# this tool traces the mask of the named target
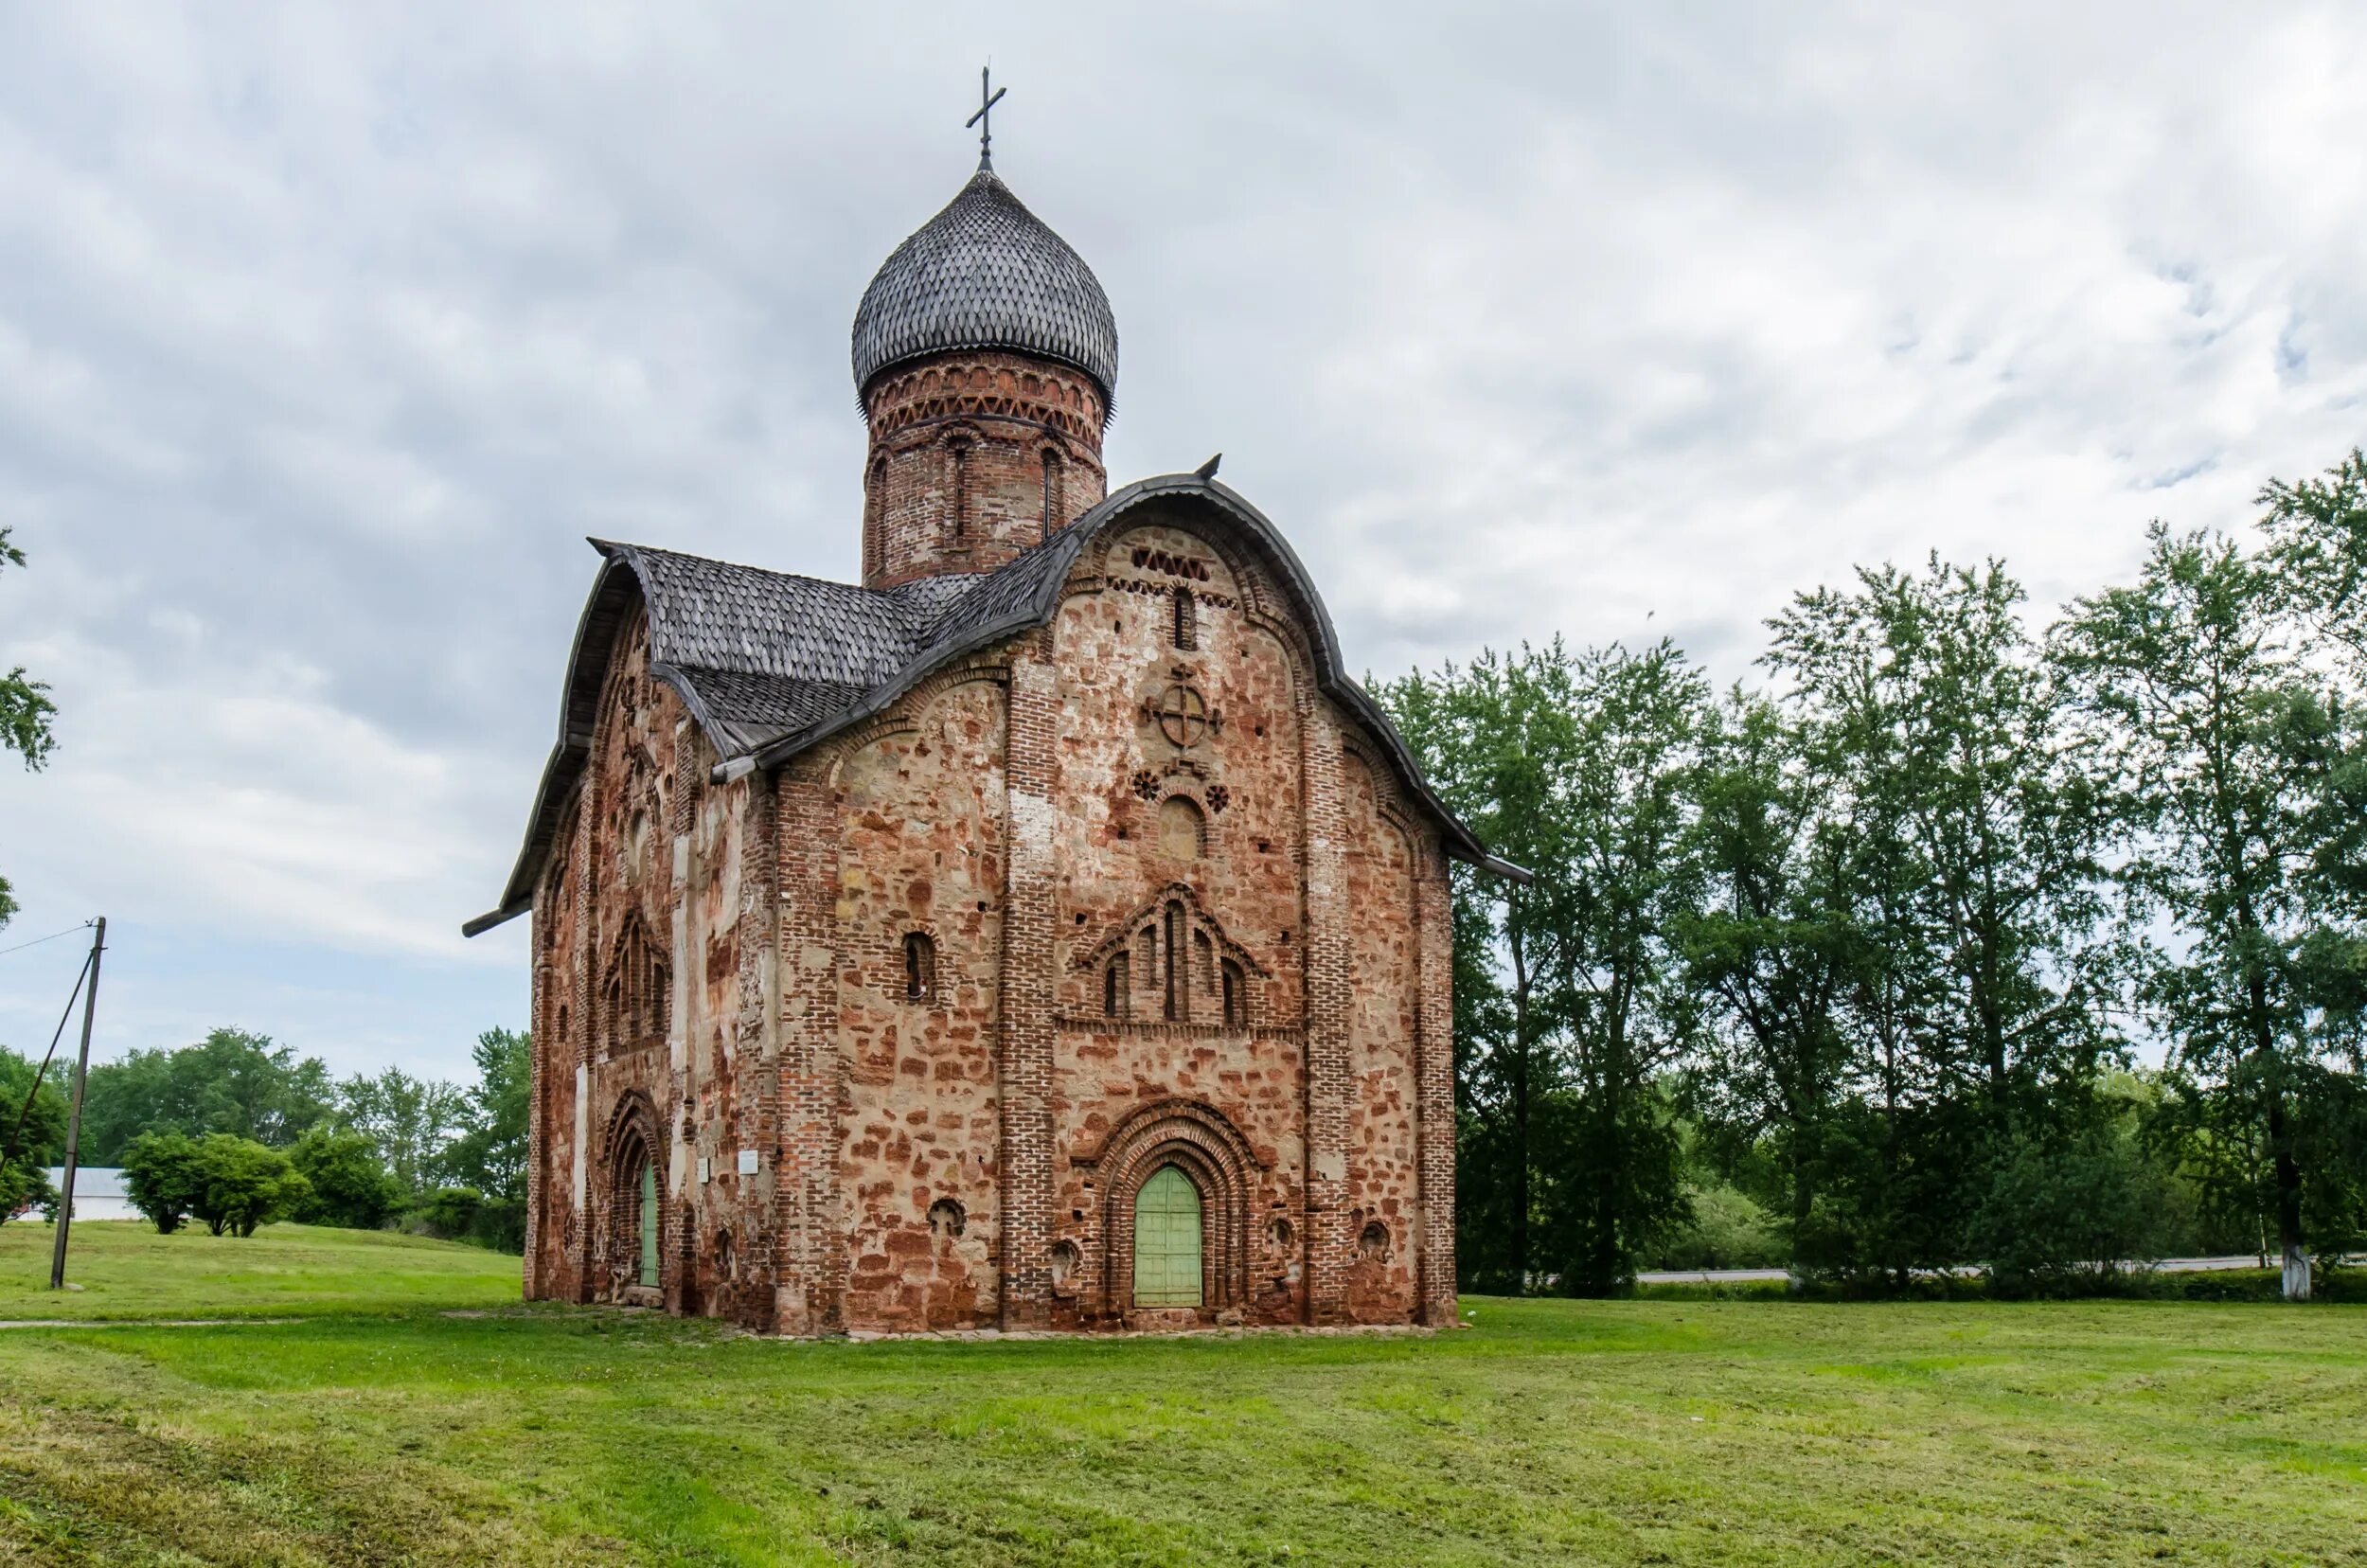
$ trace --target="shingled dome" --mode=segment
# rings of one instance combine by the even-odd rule
[[[998,348],[1037,355],[1075,367],[1095,379],[1104,399],[1105,418],[1113,408],[1118,338],[1109,299],[1090,269],[1070,246],[1027,209],[988,167],[982,167],[952,202],[892,252],[866,290],[855,318],[852,340],[853,371],[860,397],[882,371],[914,359],[950,351]]]

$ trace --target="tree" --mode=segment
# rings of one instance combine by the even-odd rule
[[[363,1134],[316,1127],[298,1139],[288,1150],[293,1167],[308,1185],[306,1199],[292,1211],[291,1217],[302,1222],[366,1229],[381,1228],[402,1196],[369,1139]]]
[[[2111,823],[2095,780],[2076,765],[2062,687],[2020,619],[2023,591],[1998,562],[1960,569],[1931,558],[1921,573],[1860,568],[1855,590],[1804,593],[1773,622],[1766,665],[1787,679],[1806,765],[1828,788],[1861,963],[1854,966],[1848,1036],[1871,1051],[1856,1067],[1879,1117],[1847,1114],[1857,1135],[1824,1139],[1824,1149],[1852,1149],[1862,1158],[1843,1208],[1860,1219],[1859,1234],[1823,1237],[1826,1262],[1845,1270],[1879,1268],[1898,1278],[1910,1267],[1960,1261],[1996,1165],[2022,1142],[2071,1137],[2063,1115],[2116,1049],[2109,1020],[2123,968],[2110,933],[2103,862]]]
[[[530,1115],[531,1043],[527,1034],[496,1027],[481,1034],[472,1053],[479,1077],[466,1095],[466,1128],[453,1145],[444,1165],[454,1178],[493,1201],[523,1200]]]
[[[178,1131],[194,1135],[227,1132],[276,1147],[284,1146],[331,1116],[334,1092],[325,1065],[318,1058],[298,1059],[292,1047],[276,1045],[269,1037],[219,1027],[199,1043],[176,1049],[132,1050],[116,1061],[92,1066],[86,1090],[83,1149],[87,1164],[116,1164],[132,1139],[147,1131]]]
[[[2266,509],[2262,523],[2270,543],[2267,555],[2269,589],[2285,608],[2346,652],[2355,675],[2367,673],[2367,453],[2357,448],[2322,476],[2290,483],[2271,480],[2256,498]]]
[[[1546,1108],[1559,1089],[1558,1018],[1546,998],[1544,982],[1560,932],[1549,919],[1546,891],[1537,884],[1459,864],[1453,866],[1453,995],[1458,1148],[1458,1270],[1468,1287],[1521,1293],[1539,1263],[1533,1242]],[[1466,668],[1447,663],[1435,676],[1416,673],[1376,688],[1441,798],[1499,857],[1549,877],[1567,855],[1559,783],[1577,764],[1574,660],[1558,642],[1509,655],[1485,651]]]
[[[1699,810],[1688,842],[1702,897],[1675,931],[1687,984],[1717,1015],[1703,1084],[1718,1099],[1724,1124],[1747,1142],[1771,1133],[1785,1176],[1791,1254],[1810,1253],[1818,1199],[1857,1064],[1842,1015],[1870,957],[1855,915],[1851,836],[1835,814],[1836,782],[1806,764],[1799,734],[1771,701],[1735,689],[1705,721],[1700,762],[1690,787]]]
[[[44,1169],[61,1156],[67,1105],[57,1084],[40,1078],[35,1064],[9,1048],[0,1045],[0,1223],[31,1206],[48,1207],[58,1200],[55,1189],[46,1177]]]
[[[218,1236],[227,1232],[248,1238],[259,1225],[286,1216],[308,1197],[308,1185],[285,1152],[230,1133],[210,1133],[198,1143],[192,1168],[197,1189],[190,1212]]]
[[[2057,634],[2058,656],[2091,719],[2099,769],[2136,833],[2123,876],[2136,914],[2169,921],[2176,940],[2147,947],[2140,996],[2172,1047],[2183,1090],[2217,1159],[2199,1174],[2223,1202],[2250,1202],[2269,1218],[2283,1259],[2287,1297],[2306,1297],[2311,1285],[2305,1223],[2315,1184],[2340,1170],[2329,1150],[2310,1149],[2301,1111],[2343,1025],[2323,1005],[2307,954],[2345,941],[2324,863],[2328,842],[2357,826],[2339,820],[2342,767],[2358,747],[2359,712],[2296,648],[2282,615],[2287,590],[2275,568],[2217,533],[2175,534],[2157,523],[2138,582],[2080,600]]]
[[[44,683],[30,680],[21,665],[0,677],[0,752],[16,752],[27,770],[40,771],[54,747],[53,722],[57,711]],[[0,526],[0,568],[25,566],[27,561],[21,549],[9,542],[10,529]],[[0,927],[5,927],[18,909],[9,883],[0,876]]]
[[[204,1203],[204,1185],[200,1168],[199,1142],[177,1131],[143,1134],[131,1141],[120,1157],[129,1201],[164,1234],[171,1234]]]
[[[371,1139],[405,1197],[417,1197],[440,1180],[450,1146],[466,1123],[469,1103],[463,1092],[448,1082],[416,1078],[391,1066],[374,1077],[357,1077],[347,1081],[342,1093],[346,1124]]]
[[[1680,1063],[1698,1029],[1698,1008],[1682,980],[1673,935],[1699,907],[1697,867],[1681,852],[1689,830],[1688,782],[1695,769],[1709,693],[1705,679],[1665,641],[1639,653],[1615,646],[1584,653],[1575,662],[1575,734],[1569,765],[1553,783],[1562,852],[1540,882],[1544,921],[1554,932],[1545,970],[1554,1013],[1564,1025],[1567,1142],[1548,1200],[1566,1290],[1582,1294],[1608,1294],[1631,1285],[1637,1257],[1689,1217],[1675,1110],[1661,1080]]]

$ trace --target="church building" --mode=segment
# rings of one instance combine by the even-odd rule
[[[1455,1309],[1450,858],[1511,874],[1433,796],[1390,722],[1350,676],[1325,605],[1279,527],[1205,468],[1108,488],[1101,453],[1117,389],[1118,341],[1109,298],[1078,255],[1016,198],[984,156],[973,178],[881,266],[855,313],[852,373],[866,428],[859,584],[819,580],[637,543],[593,540],[599,562],[566,666],[559,730],[501,902],[468,933],[532,913],[532,1121],[525,1280],[529,1298],[651,1305],[782,1334],[1245,1325],[1447,1324]]]

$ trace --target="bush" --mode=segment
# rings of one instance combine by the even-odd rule
[[[2098,1284],[2160,1256],[2165,1219],[2174,1206],[2161,1176],[2127,1141],[2106,1127],[2057,1144],[2023,1142],[2002,1162],[1974,1221],[1972,1243],[1989,1265],[1993,1293],[2003,1295],[2091,1293]]]
[[[144,1134],[133,1139],[121,1154],[127,1195],[133,1206],[150,1220],[161,1234],[171,1234],[200,1206],[203,1194],[199,1144],[185,1134],[175,1131]]]
[[[1772,1217],[1746,1194],[1730,1185],[1691,1186],[1692,1221],[1675,1232],[1662,1248],[1655,1267],[1672,1270],[1706,1270],[1785,1267],[1789,1261],[1789,1250]]]
[[[37,1208],[46,1216],[54,1218],[60,1199],[57,1189],[48,1180],[44,1169],[26,1157],[0,1162],[0,1223]]]
[[[290,1216],[302,1222],[365,1229],[380,1229],[397,1207],[400,1191],[381,1160],[373,1143],[363,1134],[313,1129],[288,1149],[291,1162],[310,1189]]]
[[[468,1237],[484,1204],[483,1195],[474,1188],[463,1186],[439,1187],[426,1196],[410,1211],[414,1227],[422,1233],[445,1239],[462,1239]]]
[[[260,1224],[284,1217],[309,1195],[309,1185],[284,1152],[230,1133],[213,1133],[199,1143],[195,1169],[200,1190],[190,1211],[217,1236],[229,1231],[241,1238],[250,1237]]]

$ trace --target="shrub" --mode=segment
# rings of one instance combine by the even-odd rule
[[[411,1210],[415,1227],[425,1234],[447,1239],[462,1239],[469,1235],[484,1203],[483,1195],[474,1188],[463,1186],[439,1187],[426,1196]]]
[[[30,1156],[0,1162],[0,1223],[37,1208],[53,1218],[61,1198],[57,1189],[47,1179],[44,1169],[31,1161]]]
[[[296,1171],[286,1153],[231,1133],[213,1133],[199,1143],[195,1167],[200,1192],[191,1211],[218,1237],[227,1230],[241,1238],[250,1237],[260,1224],[284,1217],[308,1195],[309,1187],[304,1177]]]
[[[199,1144],[185,1134],[174,1131],[138,1135],[126,1147],[122,1158],[127,1195],[133,1206],[152,1222],[161,1234],[171,1234],[201,1205],[203,1195]]]
[[[2165,1217],[2172,1207],[2161,1177],[2126,1140],[2106,1127],[2060,1143],[2022,1142],[2002,1164],[1973,1222],[1973,1242],[1989,1266],[1993,1293],[2003,1295],[2091,1293],[2099,1283],[2159,1256]]]
[[[367,1229],[381,1228],[399,1203],[400,1190],[370,1139],[359,1133],[315,1129],[297,1140],[288,1151],[292,1165],[308,1184],[308,1193],[293,1209],[291,1217],[303,1222]]]
[[[1692,1220],[1674,1233],[1660,1251],[1657,1267],[1675,1270],[1784,1267],[1789,1260],[1789,1251],[1771,1216],[1740,1189],[1722,1184],[1690,1187]]]

